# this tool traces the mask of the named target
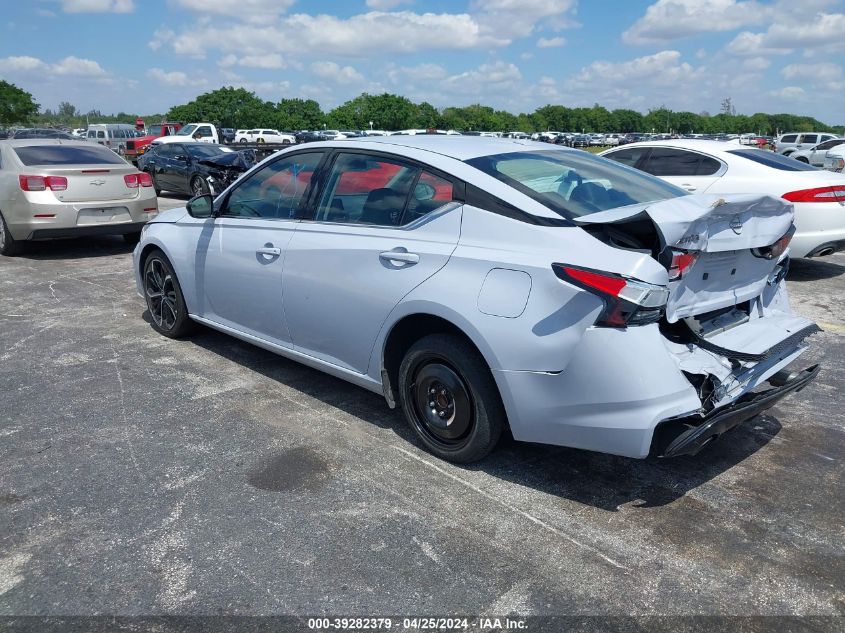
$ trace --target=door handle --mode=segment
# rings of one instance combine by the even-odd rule
[[[696,187],[688,183],[686,183],[681,185],[684,189],[691,192],[696,190]]]
[[[264,247],[256,250],[256,254],[262,255],[275,256],[281,256],[281,249],[273,247]]]
[[[418,254],[401,251],[386,251],[379,254],[379,258],[386,261],[399,262],[410,264],[414,264],[418,263],[420,259]]]

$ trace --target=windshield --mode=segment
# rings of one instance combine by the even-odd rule
[[[160,125],[154,125],[149,127],[147,131],[148,135],[155,136],[161,136],[162,134],[162,126]]]
[[[563,217],[570,219],[623,206],[660,200],[686,195],[686,191],[645,173],[587,153],[562,150],[519,152],[479,157],[465,162],[502,181],[546,206]]]
[[[817,171],[818,168],[792,158],[773,152],[756,149],[742,149],[740,150],[729,150],[728,153],[733,154],[769,167],[783,171]]]
[[[191,136],[198,127],[198,125],[194,124],[190,124],[181,129],[176,135],[187,136]]]
[[[90,146],[70,145],[39,145],[19,147],[15,147],[14,150],[18,157],[25,166],[40,165],[75,165],[108,164],[126,165],[125,161],[109,149],[97,144],[91,144]]]

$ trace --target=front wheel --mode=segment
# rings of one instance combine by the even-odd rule
[[[178,281],[170,263],[161,251],[155,250],[147,259],[144,265],[143,285],[145,298],[150,315],[153,328],[161,334],[170,338],[179,338],[190,332],[193,327],[193,322],[188,315],[186,304]]]
[[[796,160],[803,163],[808,164],[809,164],[809,160],[805,157],[801,156],[800,157],[796,157]]]
[[[452,334],[433,334],[420,339],[407,352],[400,366],[398,384],[400,402],[407,421],[419,439],[430,452],[445,460],[458,463],[468,463],[482,459],[495,447],[506,424],[506,415],[493,377],[483,358],[466,340]]]
[[[191,191],[193,196],[204,195],[210,193],[210,189],[208,183],[202,178],[198,176],[194,176],[191,181]]]

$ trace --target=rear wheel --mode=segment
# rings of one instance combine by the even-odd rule
[[[809,160],[805,157],[801,156],[797,157],[796,156],[796,160],[803,163],[808,164],[809,164]]]
[[[262,144],[266,143],[265,142],[264,138],[258,138],[257,141],[257,143]]]
[[[155,177],[154,172],[147,172],[151,175],[150,176],[156,196],[160,196],[162,192],[162,190],[157,183]]]
[[[14,256],[20,254],[24,249],[24,243],[13,238],[4,220],[2,213],[0,213],[0,255],[9,256]]]
[[[242,144],[246,144],[248,142],[246,138],[241,138],[239,142]]]
[[[144,265],[143,283],[145,298],[150,315],[153,328],[161,334],[171,338],[179,338],[189,333],[193,328],[193,322],[188,315],[183,295],[178,281],[170,263],[161,251],[156,250],[149,255]]]
[[[506,415],[494,380],[483,358],[466,340],[452,334],[433,334],[420,339],[407,352],[400,366],[398,382],[400,401],[405,416],[417,436],[427,449],[440,458],[457,463],[467,463],[482,459],[495,447],[506,424]]]

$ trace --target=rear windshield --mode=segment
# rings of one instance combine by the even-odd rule
[[[569,219],[628,205],[666,199],[686,195],[686,191],[648,174],[587,153],[561,150],[519,152],[480,157],[468,160],[467,163],[524,193],[564,217]]]
[[[113,164],[126,165],[126,162],[110,150],[100,145],[93,145],[89,146],[63,145],[43,145],[15,147],[14,151],[25,166],[37,165],[66,165]]]
[[[789,157],[773,152],[756,149],[740,149],[738,150],[728,150],[728,153],[736,155],[766,166],[783,171],[817,171],[818,168]]]

